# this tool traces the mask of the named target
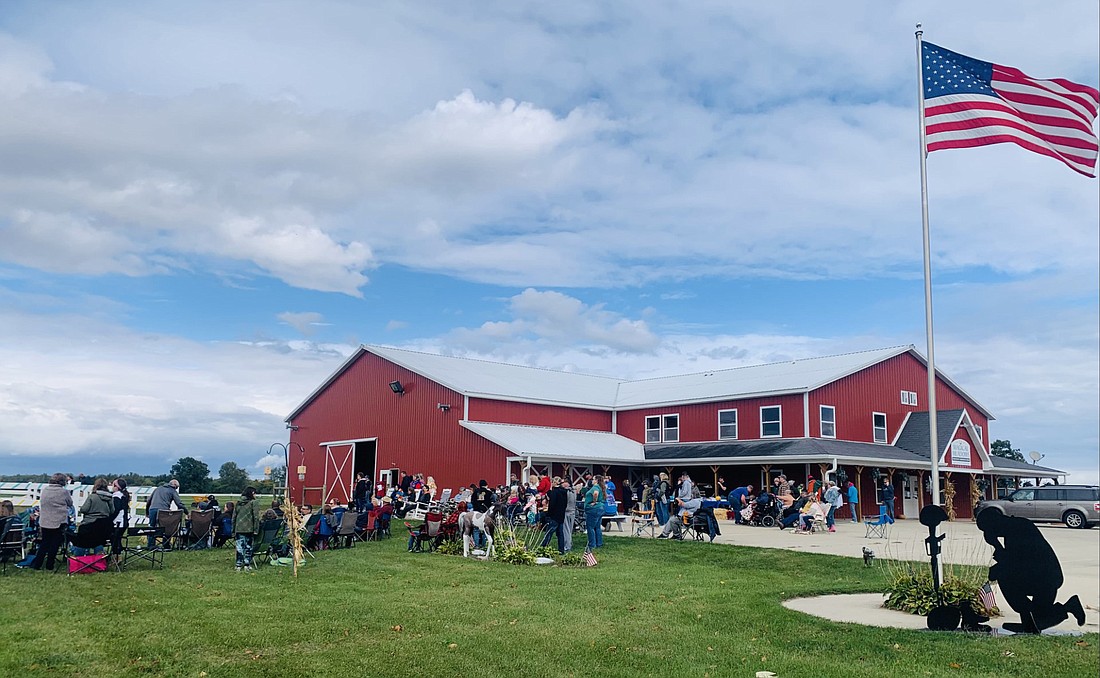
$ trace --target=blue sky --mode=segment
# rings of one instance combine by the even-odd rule
[[[181,455],[261,469],[269,444],[287,439],[282,419],[361,342],[633,378],[742,365],[910,343],[925,351],[913,25],[923,20],[926,39],[971,56],[1096,86],[1099,12],[1095,2],[949,2],[725,3],[614,4],[269,2],[8,3],[0,17],[0,413],[0,471],[162,472]],[[1100,402],[1098,186],[1050,159],[1004,145],[929,156],[937,364],[997,416],[990,432],[1087,482],[1097,482]]]

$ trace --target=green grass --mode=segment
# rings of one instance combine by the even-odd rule
[[[1097,637],[992,638],[875,628],[828,622],[782,608],[781,600],[806,594],[881,591],[882,573],[856,559],[719,545],[608,538],[597,568],[521,567],[433,554],[407,554],[397,533],[387,541],[316,554],[293,581],[289,568],[265,567],[253,574],[232,572],[232,550],[168,554],[165,568],[151,571],[143,564],[125,572],[76,577],[13,571],[0,579],[0,594],[7,603],[0,618],[0,676],[125,676],[134,675],[209,676],[468,676],[513,674],[523,676],[751,676],[761,669],[787,676],[1098,676]]]

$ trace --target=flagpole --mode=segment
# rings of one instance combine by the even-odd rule
[[[917,24],[915,33],[918,70],[917,82],[918,86],[921,190],[924,270],[925,315],[926,324],[929,436],[931,464],[931,492],[933,504],[939,504],[939,456],[936,414],[936,378],[934,354],[934,346],[929,228],[926,167],[927,153],[926,135],[922,43],[922,24]]]

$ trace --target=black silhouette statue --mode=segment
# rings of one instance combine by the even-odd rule
[[[960,605],[946,605],[942,595],[939,574],[939,556],[941,552],[941,543],[947,535],[936,535],[937,526],[949,519],[944,509],[937,505],[928,505],[922,509],[919,515],[920,522],[929,528],[929,535],[926,539],[926,554],[930,555],[934,588],[939,604],[928,613],[927,618],[928,629],[934,630],[953,631],[960,628],[964,631],[989,633],[992,628],[984,624],[989,618],[978,613],[971,604],[965,602]]]
[[[1063,604],[1056,602],[1057,591],[1065,581],[1056,555],[1037,527],[1028,519],[1007,516],[989,508],[979,513],[976,519],[977,526],[983,532],[985,541],[994,547],[994,562],[989,571],[989,580],[998,582],[1002,595],[1010,607],[1021,615],[1021,623],[1004,623],[1004,629],[1017,633],[1037,634],[1060,623],[1072,614],[1080,626],[1085,623],[1085,612],[1076,594]]]

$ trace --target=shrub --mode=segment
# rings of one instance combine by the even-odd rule
[[[537,557],[554,558],[557,554],[554,548],[549,545],[545,546],[541,546],[534,549],[533,552],[534,556]]]
[[[536,557],[534,553],[527,551],[525,547],[521,545],[508,545],[496,550],[496,560],[501,562],[518,565],[534,565]]]
[[[934,589],[934,584],[930,569],[924,568],[899,568],[891,572],[886,589],[887,598],[883,607],[924,616],[939,604],[939,598]],[[980,601],[979,590],[982,583],[946,572],[940,588],[944,604],[955,605],[969,604],[975,612],[992,616],[999,614],[997,608],[987,611]]]
[[[583,558],[580,554],[573,552],[568,552],[558,557],[558,564],[562,566],[571,567],[577,567],[583,565]]]
[[[461,541],[457,540],[445,540],[436,548],[436,552],[445,555],[461,555],[463,551],[463,547]]]

